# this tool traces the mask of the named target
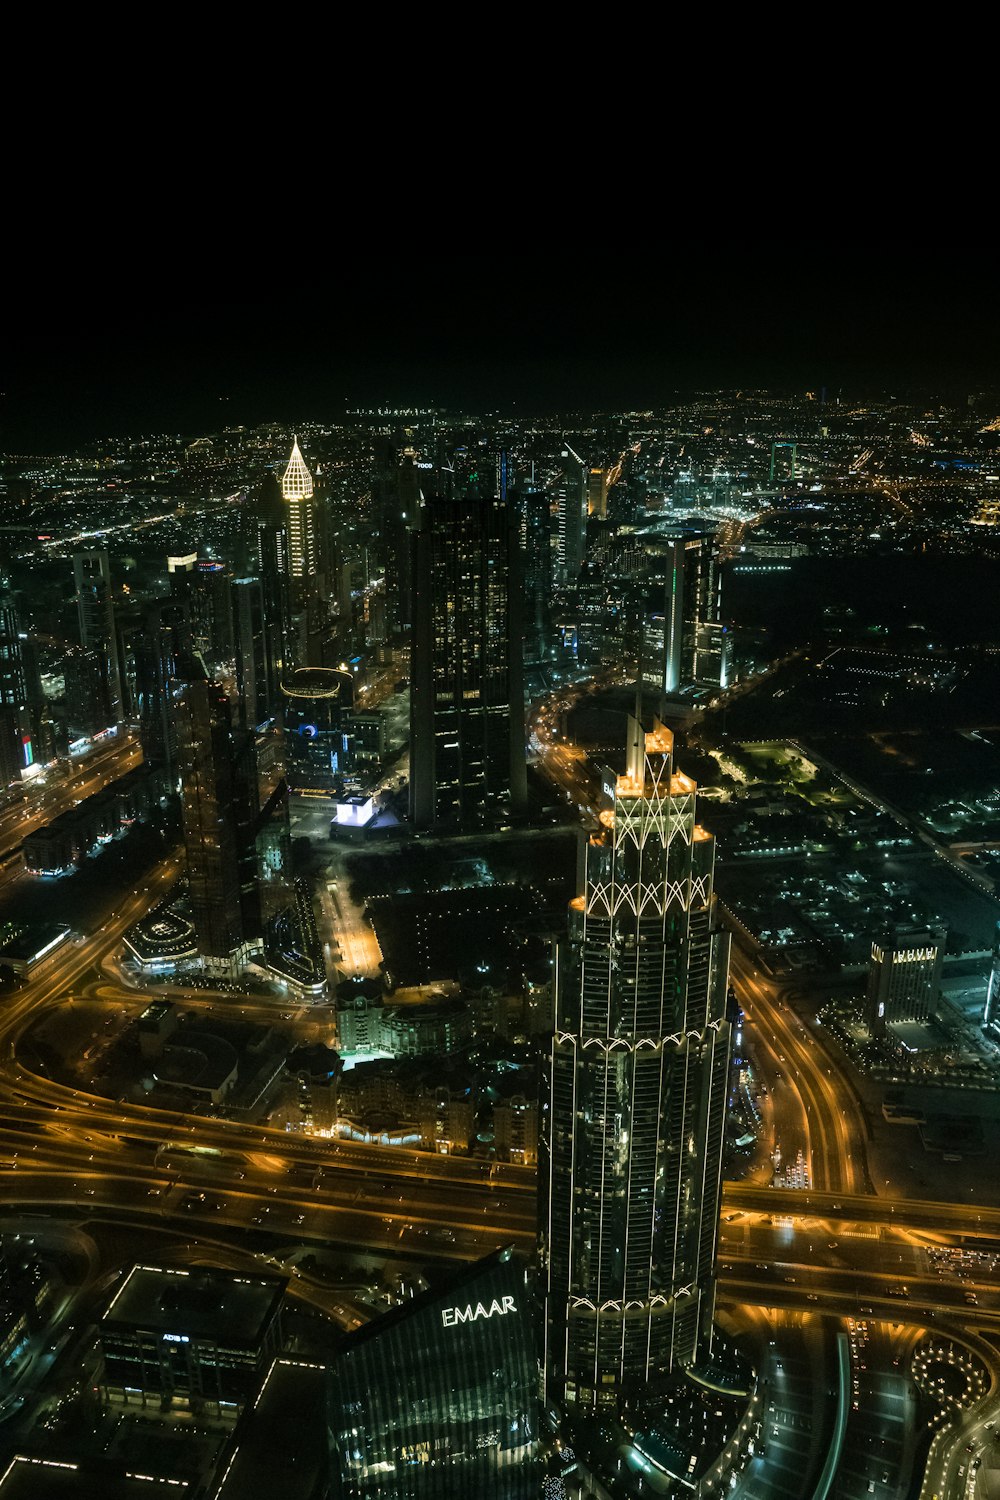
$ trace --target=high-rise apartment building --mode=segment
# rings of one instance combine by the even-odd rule
[[[704,535],[648,537],[645,550],[653,561],[653,576],[662,580],[662,596],[658,582],[649,602],[654,605],[645,623],[643,678],[667,693],[675,693],[685,687],[726,688],[732,676],[731,633],[722,615],[722,573],[718,550],[713,537]]]
[[[557,952],[555,1014],[540,1152],[541,1259],[545,1294],[543,1376],[545,1401],[582,1416],[636,1401],[667,1376],[680,1376],[712,1353],[715,1264],[731,1029],[727,1017],[728,937],[717,925],[713,892],[714,839],[696,823],[696,784],[674,768],[672,735],[657,721],[649,734],[630,717],[625,774],[604,776],[608,800],[599,832],[586,841],[583,892],[571,904],[568,936]]]
[[[107,729],[111,723],[106,680],[101,657],[96,652],[79,647],[70,649],[63,661],[63,672],[67,727],[70,742],[89,739]]]
[[[21,761],[17,720],[14,712],[7,704],[0,703],[0,804],[4,800],[10,789],[20,782]]]
[[[568,445],[561,455],[562,472],[556,488],[557,510],[557,538],[555,580],[558,585],[576,587],[584,559],[586,535],[587,486],[588,472],[586,464]]]
[[[270,473],[263,478],[258,496],[255,529],[255,559],[251,567],[261,582],[270,696],[268,708],[273,712],[279,700],[280,687],[286,673],[292,669],[289,657],[291,633],[289,588],[290,568],[287,517],[282,495],[276,476]]]
[[[549,649],[550,625],[550,602],[552,579],[551,515],[548,495],[530,483],[523,491],[511,492],[511,500],[519,509],[521,546],[523,551],[525,656],[531,663],[545,657]]]
[[[421,480],[429,478],[430,472],[425,466],[418,469],[414,453],[402,451],[402,437],[383,437],[376,443],[373,493],[379,528],[377,553],[385,578],[385,627],[390,639],[411,626],[412,612],[409,534],[421,505]]]
[[[928,1019],[938,997],[946,940],[945,930],[919,927],[896,926],[873,940],[866,990],[868,1024],[873,1034],[883,1034],[890,1023],[900,1021],[919,1021]]]
[[[499,499],[433,497],[419,510],[412,538],[413,622],[411,669],[410,811],[415,827],[474,827],[523,810],[526,798],[522,649],[522,589],[516,511]]]
[[[207,970],[229,972],[254,953],[282,964],[285,973],[289,954],[302,957],[293,980],[314,989],[323,982],[322,957],[315,964],[308,912],[300,909],[292,878],[288,799],[282,730],[273,720],[256,727],[242,710],[237,718],[220,684],[200,678],[177,685],[174,710],[190,909],[199,951]]]
[[[125,676],[132,717],[138,729],[145,763],[163,771],[167,785],[174,787],[177,775],[176,740],[173,701],[187,680],[205,675],[203,666],[192,651],[189,614],[186,601],[175,597],[135,606],[126,614],[123,624]]]
[[[275,665],[270,649],[271,636],[267,626],[263,586],[257,578],[239,578],[232,581],[233,638],[237,688],[241,710],[246,726],[261,724],[269,715],[271,704],[277,701],[278,685],[274,679]]]
[[[226,970],[237,960],[243,943],[244,929],[241,908],[241,861],[237,815],[236,757],[229,704],[223,689],[211,680],[193,680],[184,684],[174,704],[178,764],[181,782],[182,820],[191,913],[200,953],[208,968]]]
[[[106,693],[110,725],[116,725],[124,719],[124,699],[115,613],[112,592],[109,555],[105,549],[80,552],[73,556],[74,579],[81,644],[85,650],[95,653],[99,660]]]
[[[230,589],[231,580],[228,568],[223,563],[210,559],[199,560],[195,552],[180,556],[167,556],[167,568],[172,597],[182,606],[186,613],[192,647],[208,661],[214,664],[230,659],[233,648],[232,604]]]
[[[279,723],[269,721],[235,736],[237,801],[236,812],[240,855],[244,937],[268,955],[278,945],[274,929],[278,919],[290,911],[293,901],[288,785],[285,772],[284,736]]]
[[[30,726],[31,716],[28,704],[28,690],[20,636],[18,614],[12,599],[0,598],[0,802],[11,783],[19,781],[21,771],[33,763],[33,737]]]

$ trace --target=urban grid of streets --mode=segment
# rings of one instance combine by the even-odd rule
[[[0,1013],[0,1074],[8,1108],[0,1130],[0,1169],[16,1187],[17,1214],[5,1226],[37,1229],[41,1212],[79,1210],[90,1219],[159,1226],[190,1216],[193,1193],[204,1211],[197,1230],[200,1247],[230,1266],[252,1259],[278,1265],[296,1280],[296,1292],[346,1328],[357,1326],[371,1311],[345,1294],[309,1283],[287,1245],[338,1245],[473,1260],[505,1241],[530,1254],[535,1243],[535,1170],[346,1142],[332,1144],[265,1128],[111,1101],[60,1086],[24,1063],[18,1049],[26,1033],[47,1011],[76,997],[101,999],[121,1018],[136,1016],[149,999],[120,984],[114,962],[125,931],[175,883],[179,865],[171,858],[96,933],[55,950]],[[933,1447],[922,1496],[993,1493],[977,1483],[971,1455],[990,1449],[1000,1405],[1000,1276],[982,1267],[971,1282],[943,1279],[924,1270],[924,1250],[962,1235],[1000,1237],[1000,1209],[914,1201],[868,1179],[864,1117],[809,1015],[795,1008],[793,988],[761,973],[735,936],[731,980],[753,1038],[755,1061],[768,1086],[766,1132],[806,1165],[808,1187],[779,1189],[750,1181],[728,1186],[724,1199],[719,1258],[720,1302],[771,1335],[766,1371],[773,1394],[769,1424],[773,1459],[800,1422],[811,1423],[812,1313],[835,1314],[888,1369],[928,1331],[970,1345],[989,1372],[988,1396],[947,1430]],[[132,767],[137,746],[127,737],[96,752],[62,783],[0,818],[0,841],[12,842],[36,818],[48,817]],[[347,972],[372,973],[380,957],[375,935],[338,880],[321,894],[330,934]],[[579,749],[554,743],[554,712],[541,705],[533,718],[533,745],[548,775],[576,801],[586,822],[591,773]],[[900,1430],[898,1375],[865,1392],[887,1434]],[[326,1006],[311,1006],[295,1014],[304,1038],[328,1035],[331,1018]],[[296,821],[308,827],[317,813],[301,798]],[[184,1004],[210,1008],[212,999],[192,991]],[[240,998],[241,1011],[252,1017],[268,1008]],[[43,1377],[47,1360],[39,1359],[33,1378]]]

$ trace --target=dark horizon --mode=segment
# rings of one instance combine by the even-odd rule
[[[764,388],[869,397],[880,393],[963,400],[972,391],[1000,385],[996,354],[1000,323],[984,257],[918,256],[895,243],[870,253],[772,241],[724,255],[712,249],[660,257],[651,249],[593,257],[593,266],[554,255],[462,256],[416,263],[408,256],[331,268],[330,277],[250,285],[248,275],[212,287],[189,264],[153,297],[154,278],[138,284],[94,282],[23,301],[7,332],[0,443],[6,452],[59,451],[102,437],[170,431],[192,434],[265,421],[330,421],[352,406],[404,405],[552,412],[658,408],[696,389]]]

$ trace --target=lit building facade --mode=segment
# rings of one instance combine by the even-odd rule
[[[516,510],[500,499],[434,497],[421,508],[412,538],[413,616],[411,673],[410,811],[415,828],[474,827],[523,810],[527,798],[523,698],[521,565]]]
[[[203,665],[195,659],[191,648],[189,617],[184,601],[165,599],[139,606],[128,613],[123,633],[126,679],[133,720],[137,725],[145,763],[164,770],[168,783],[176,781],[176,741],[173,703],[182,683],[190,678],[204,675]],[[67,704],[69,692],[67,677]]]
[[[281,482],[282,497],[287,508],[287,525],[289,570],[292,578],[299,581],[312,579],[320,570],[320,539],[313,477],[306,465],[296,439]]]
[[[96,736],[109,728],[111,723],[106,680],[101,659],[96,652],[79,647],[70,649],[63,661],[63,671],[67,729],[71,745]]]
[[[283,497],[276,476],[269,472],[262,480],[257,499],[255,522],[255,571],[262,589],[269,683],[272,696],[267,708],[274,713],[278,701],[277,693],[286,671],[290,668],[289,652],[292,633],[291,629],[289,587],[290,572],[287,515]]]
[[[101,1382],[106,1392],[129,1404],[155,1405],[159,1410],[175,1404],[214,1414],[227,1407],[234,1411],[253,1401],[281,1344],[281,1312],[285,1283],[275,1278],[253,1277],[210,1270],[189,1271],[137,1265],[128,1272],[99,1323],[99,1340],[103,1361]]]
[[[561,456],[562,474],[557,485],[556,498],[557,520],[555,582],[559,585],[572,587],[578,583],[585,553],[588,470],[583,460],[568,446]]]
[[[658,1380],[687,1370],[712,1353],[715,1263],[731,1029],[726,1017],[729,938],[717,926],[713,891],[714,839],[696,824],[696,786],[673,768],[673,736],[657,722],[649,734],[631,717],[626,774],[604,777],[610,804],[601,817],[603,829],[586,844],[584,892],[571,903],[568,937],[557,953],[555,1015],[540,1147],[541,1258],[545,1298],[543,1377],[545,1402],[584,1415],[639,1399]]]
[[[532,1307],[524,1270],[506,1249],[458,1272],[443,1291],[428,1291],[350,1334],[340,1344],[330,1376],[331,1493],[335,1500],[506,1500],[536,1500],[541,1479],[536,1460],[537,1376]]]
[[[550,640],[550,600],[552,580],[551,520],[549,498],[546,492],[529,485],[523,492],[511,494],[520,511],[520,536],[523,555],[525,652],[527,661],[536,661],[548,655]]]
[[[873,1034],[881,1034],[892,1021],[921,1021],[929,1019],[938,996],[947,935],[940,929],[896,927],[873,941],[866,990],[868,1025]]]
[[[351,768],[349,731],[355,684],[350,673],[331,668],[307,667],[287,674],[281,688],[282,709],[289,783],[296,792],[332,793],[341,785],[345,773]]]
[[[610,475],[610,471],[600,467],[591,467],[588,473],[587,482],[587,515],[602,519],[606,518]]]
[[[691,686],[709,689],[728,688],[732,678],[732,634],[722,615],[722,570],[715,538],[704,536],[666,536],[647,539],[646,552],[662,559],[656,570],[663,579],[663,593],[655,596],[655,606],[645,624],[643,678],[670,695]]]

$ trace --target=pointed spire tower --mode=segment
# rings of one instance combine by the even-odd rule
[[[288,510],[289,569],[292,579],[304,581],[313,579],[319,570],[319,530],[314,497],[313,477],[304,460],[296,438],[293,438],[293,448],[281,482],[282,496]]]
[[[313,499],[314,487],[312,475],[306,465],[297,441],[297,437],[293,437],[293,449],[282,479],[282,494],[286,501],[297,501]]]

